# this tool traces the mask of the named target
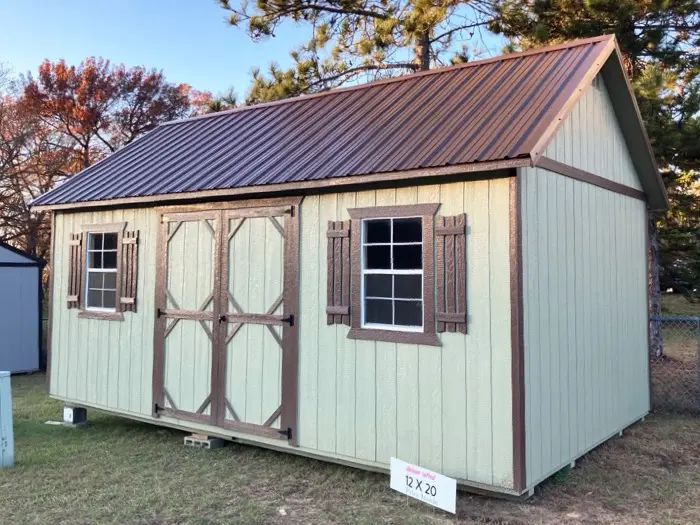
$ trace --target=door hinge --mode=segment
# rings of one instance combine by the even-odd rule
[[[288,317],[281,319],[282,322],[290,324],[288,325],[290,326],[294,326],[294,315],[292,314],[291,313]]]
[[[278,432],[279,434],[285,436],[288,440],[292,440],[292,428],[290,427],[286,428],[288,429],[278,430]]]
[[[159,308],[158,307],[156,314],[157,312],[157,318],[159,318],[163,315],[163,311]]]
[[[154,414],[157,418],[159,416],[159,412],[163,409],[156,403],[154,405]]]

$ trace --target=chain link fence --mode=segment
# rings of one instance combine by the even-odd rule
[[[651,368],[652,408],[669,412],[700,414],[700,317],[692,316],[664,315],[652,318],[652,328],[660,330],[663,341],[663,356],[651,356],[650,364]]]

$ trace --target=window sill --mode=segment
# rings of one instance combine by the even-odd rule
[[[416,344],[432,346],[441,346],[441,342],[437,334],[433,333],[415,332],[406,332],[390,330],[373,329],[365,328],[351,328],[347,337],[350,339],[379,341],[410,344]]]
[[[84,318],[104,320],[123,321],[124,319],[122,312],[105,312],[101,311],[81,310],[78,314],[78,318]]]

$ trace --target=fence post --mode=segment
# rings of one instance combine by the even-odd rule
[[[14,465],[14,442],[12,420],[12,407],[10,377],[10,372],[0,371],[0,468],[6,467],[10,467]]]

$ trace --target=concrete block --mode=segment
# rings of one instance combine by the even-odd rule
[[[192,435],[184,437],[184,445],[187,446],[206,449],[214,449],[224,447],[226,442],[222,439],[213,437],[204,436],[201,434],[192,434]]]

